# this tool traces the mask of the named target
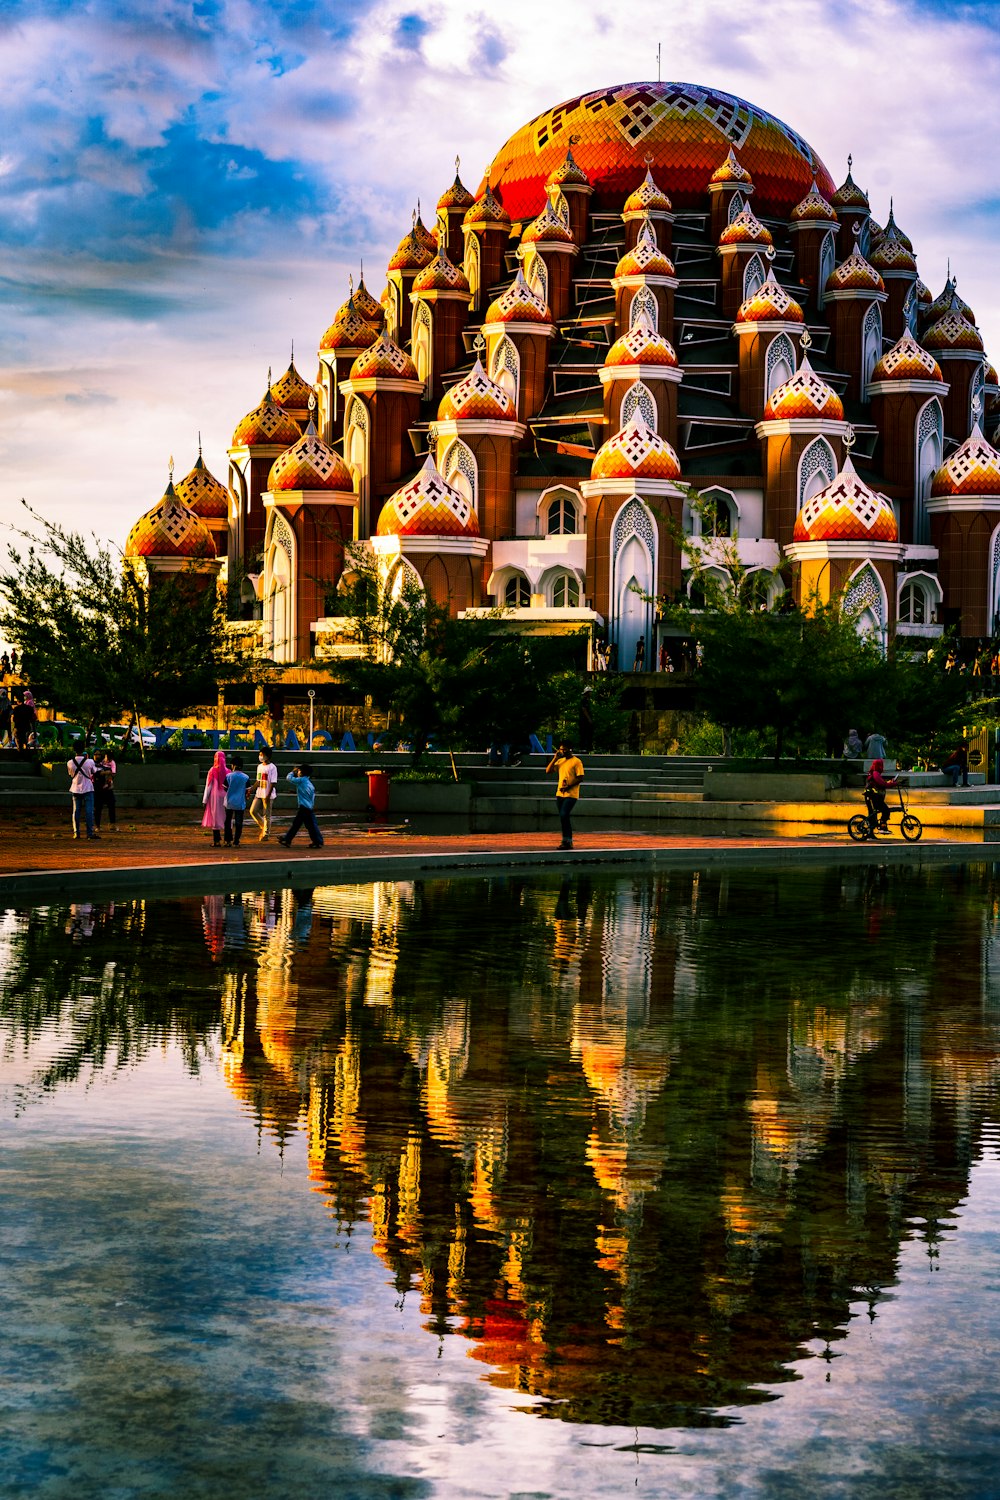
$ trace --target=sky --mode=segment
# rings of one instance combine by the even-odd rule
[[[1000,294],[995,273],[1000,197],[993,156],[1000,128],[1000,0],[767,0],[634,0],[625,11],[605,0],[519,0],[477,9],[477,0],[408,4],[346,0],[1,0],[0,43],[0,547],[26,518],[21,499],[45,516],[122,544],[130,525],[164,493],[171,454],[181,476],[193,465],[201,431],[206,464],[224,481],[232,429],[294,356],[303,375],[315,376],[317,347],[363,258],[368,288],[380,295],[387,261],[421,199],[427,223],[460,155],[463,179],[474,189],[501,144],[533,115],[585,90],[656,76],[656,43],[662,43],[663,78],[717,86],[774,113],[804,135],[840,182],[848,155],[881,223],[893,194],[897,221],[913,240],[923,279],[938,293],[949,261],[996,363],[1000,358]]]

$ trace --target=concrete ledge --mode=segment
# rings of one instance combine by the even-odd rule
[[[706,800],[730,802],[778,802],[804,802],[821,800],[840,783],[831,773],[763,773],[726,771],[712,767],[706,771],[704,779],[704,796]]]

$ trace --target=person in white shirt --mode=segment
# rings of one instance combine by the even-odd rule
[[[71,797],[73,839],[79,838],[81,813],[85,821],[87,839],[96,839],[100,837],[94,826],[94,787],[95,763],[88,753],[82,740],[75,743],[73,756],[67,761],[67,772],[71,779],[70,787]]]
[[[259,837],[260,842],[266,841],[270,834],[278,771],[272,760],[272,751],[263,747],[259,752],[254,797],[249,810],[249,817],[260,830]],[[255,815],[259,809],[260,817]]]

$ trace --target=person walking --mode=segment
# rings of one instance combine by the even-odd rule
[[[242,757],[234,756],[231,763],[231,768],[225,780],[224,842],[227,846],[240,847],[246,806],[247,791],[249,784],[249,777],[243,770]]]
[[[220,847],[225,818],[226,780],[228,772],[225,753],[220,750],[216,752],[212,766],[207,774],[203,796],[204,812],[202,822],[202,827],[213,830],[213,846]]]
[[[13,741],[12,734],[12,707],[7,688],[0,686],[0,748],[12,745]]]
[[[284,846],[289,847],[300,828],[305,827],[310,839],[310,846],[314,848],[323,847],[324,841],[315,816],[315,788],[310,775],[310,768],[306,763],[293,768],[286,778],[294,787],[297,798],[297,808],[295,816],[286,835],[276,840]]]
[[[557,769],[558,774],[556,802],[562,833],[561,849],[573,849],[571,820],[572,813],[579,798],[579,788],[585,774],[581,761],[574,755],[572,744],[561,740],[546,769],[546,775]]]
[[[259,842],[266,841],[270,835],[274,800],[277,794],[277,767],[273,764],[272,751],[267,748],[262,748],[259,752],[254,796],[248,814],[250,819],[259,830]],[[255,814],[258,809],[260,813],[260,821]]]
[[[71,779],[70,784],[73,838],[79,839],[81,815],[84,819],[87,839],[97,839],[101,836],[94,829],[94,783],[95,763],[87,752],[84,741],[78,740],[74,745],[74,753],[67,762],[67,772]]]
[[[637,637],[633,665],[633,673],[640,673],[644,670],[645,656],[645,636],[641,635]]]
[[[94,819],[97,830],[101,829],[103,812],[107,810],[109,830],[118,833],[116,811],[115,783],[116,763],[109,751],[99,750],[95,753],[94,800]]]
[[[968,772],[968,743],[963,738],[952,753],[942,764],[942,772],[951,779],[952,787],[957,789],[960,779],[963,787],[969,787]]]
[[[13,732],[17,750],[24,751],[29,748],[34,737],[37,718],[32,695],[26,689],[14,704],[12,711]]]

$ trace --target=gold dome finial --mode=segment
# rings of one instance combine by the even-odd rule
[[[199,460],[202,459],[202,435],[199,429],[198,436],[198,454]]]
[[[456,154],[455,161],[455,165],[456,179],[459,175],[460,171],[460,156]]]
[[[842,437],[842,444],[849,459],[851,451],[856,444],[857,439],[853,426],[848,425],[845,430]]]
[[[479,357],[486,350],[487,346],[486,340],[481,330],[476,335],[473,341],[473,349]]]
[[[171,454],[168,461],[169,473],[169,482],[172,487],[173,483],[174,463],[174,456]]]
[[[812,340],[807,329],[804,329],[800,338],[800,346],[805,356],[808,350],[812,345]]]
[[[853,156],[850,152],[847,159],[848,165],[848,175],[850,175],[852,169],[853,161]]]

